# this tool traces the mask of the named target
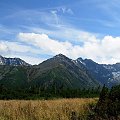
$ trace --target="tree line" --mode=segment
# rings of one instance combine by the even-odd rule
[[[101,88],[100,87],[94,88],[90,88],[86,89],[86,88],[77,89],[69,88],[62,86],[57,88],[57,86],[53,85],[47,88],[43,86],[30,86],[27,88],[8,88],[3,85],[0,85],[0,99],[44,99],[61,98],[85,98],[98,97],[100,93]]]

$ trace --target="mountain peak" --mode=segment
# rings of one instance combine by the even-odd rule
[[[7,58],[0,55],[0,65],[6,65],[19,66],[28,66],[31,65],[27,63],[23,60],[19,58]]]
[[[2,57],[1,54],[0,57]]]
[[[82,57],[80,57],[76,59],[83,60]]]
[[[66,59],[67,60],[71,60],[71,59],[62,54],[59,54],[53,57],[54,59],[65,60]]]
[[[65,57],[66,59],[66,56],[60,53],[61,54],[59,54],[53,57],[58,57],[60,58],[63,57],[61,58]]]

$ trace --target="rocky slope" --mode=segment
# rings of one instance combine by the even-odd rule
[[[31,65],[27,63],[19,58],[8,58],[0,56],[0,65],[6,65],[19,66],[28,66]]]
[[[87,69],[85,67],[83,70],[82,64],[76,65],[73,60],[68,58],[65,56],[61,54],[59,54],[50,59],[47,60],[38,65],[32,66],[16,66],[16,64],[12,66],[10,64],[9,66],[3,65],[0,66],[0,84],[4,84],[4,86],[12,88],[12,87],[16,88],[23,87],[27,88],[28,87],[34,86],[39,87],[43,87],[43,86],[47,89],[48,87],[48,90],[51,86],[56,85],[56,87],[58,90],[61,86],[65,88],[73,88],[71,89],[80,88],[80,89],[87,88],[85,89],[90,88],[97,87],[100,85],[98,81],[93,77],[91,75]]]
[[[82,63],[84,67],[88,69],[93,77],[95,77],[99,82],[108,86],[109,87],[113,86],[114,85],[120,84],[120,63],[112,64],[110,65],[109,63],[108,65],[104,64],[99,64],[95,62],[90,59],[85,59],[79,58],[76,60],[77,64],[81,64]]]
[[[27,63],[19,58],[7,58],[0,56],[0,84],[5,84],[6,86],[15,87],[25,86],[29,87],[34,85],[35,86],[43,86],[47,88],[48,88],[54,84],[59,88],[59,87],[63,86],[67,88],[88,88],[97,87],[104,84],[110,87],[117,84],[120,84],[120,63],[112,64],[114,65],[99,64],[89,59],[85,59],[79,58],[76,60],[69,59],[69,58],[61,54],[59,54],[45,61],[38,65],[31,66]]]

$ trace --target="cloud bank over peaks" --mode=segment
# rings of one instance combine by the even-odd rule
[[[49,54],[54,55],[60,53],[66,54],[67,55],[72,46],[72,44],[66,41],[67,42],[61,42],[57,40],[54,40],[48,37],[48,35],[44,34],[27,33],[26,33],[19,33],[18,38],[19,36],[19,39],[23,42],[27,42],[25,43],[30,44],[40,48],[41,49],[45,52]]]
[[[18,37],[21,41],[39,48],[40,49],[45,53],[51,55],[55,55],[61,53],[73,59],[75,59],[79,57],[88,58],[92,59],[97,62],[100,63],[106,63],[110,64],[111,63],[115,63],[120,61],[119,53],[120,49],[120,37],[105,36],[105,37],[101,39],[97,39],[96,36],[87,34],[82,35],[85,37],[82,37],[81,35],[81,40],[83,44],[84,45],[75,45],[69,41],[66,41],[62,42],[58,40],[51,39],[47,34],[43,34],[29,33],[19,33]]]
[[[13,57],[13,58],[15,57],[20,58],[31,64],[38,64],[44,60],[43,58],[39,57],[39,56],[41,52],[39,49],[31,47],[31,46],[26,45],[19,42],[8,41],[4,40],[0,40],[0,55],[2,55],[6,57]]]

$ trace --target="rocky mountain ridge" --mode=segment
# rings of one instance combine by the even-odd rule
[[[107,64],[99,64],[90,59],[85,59],[79,58],[75,60],[73,60],[69,58],[64,55],[60,54],[59,54],[43,62],[38,65],[30,66],[31,65],[27,63],[19,58],[7,58],[0,56],[0,64],[2,69],[1,69],[0,75],[0,79],[2,78],[3,80],[3,73],[2,68],[3,69],[2,65],[4,65],[5,70],[4,72],[8,74],[10,73],[9,68],[14,68],[14,73],[17,68],[19,72],[19,67],[16,66],[19,66],[22,68],[20,70],[22,73],[24,70],[24,76],[26,73],[26,81],[35,81],[39,83],[43,80],[45,83],[46,81],[49,82],[44,84],[49,84],[54,82],[57,78],[58,82],[61,78],[62,82],[59,83],[60,84],[64,81],[62,80],[66,81],[67,80],[69,84],[68,86],[84,86],[84,88],[86,83],[86,86],[92,86],[98,84],[104,85],[104,84],[109,87],[114,86],[112,85],[120,84],[120,63],[105,65]],[[5,78],[9,79],[6,76],[6,74],[4,74]],[[24,66],[25,67],[22,67],[20,66]],[[6,67],[7,65],[7,69]]]
[[[66,89],[67,88],[76,89],[80,89],[87,88],[85,89],[92,88],[96,88],[101,85],[99,83],[94,77],[93,78],[87,69],[85,67],[83,70],[82,64],[76,65],[73,60],[61,54],[60,54],[43,62],[38,65],[30,66],[24,66],[18,65],[17,67],[15,63],[15,65],[1,65],[0,68],[0,84],[4,85],[5,87],[14,88],[24,87],[27,88],[35,86],[40,88],[42,87],[46,89],[51,89],[51,87],[55,85],[57,89],[60,89],[61,87]]]
[[[6,65],[19,66],[28,66],[31,65],[27,63],[23,60],[19,58],[7,58],[0,55],[0,65]]]
[[[106,86],[110,87],[114,85],[120,84],[120,63],[112,64],[99,64],[90,59],[85,59],[79,58],[76,60],[78,63],[82,63],[84,66],[85,67],[89,70],[92,75],[101,83],[106,85]]]

